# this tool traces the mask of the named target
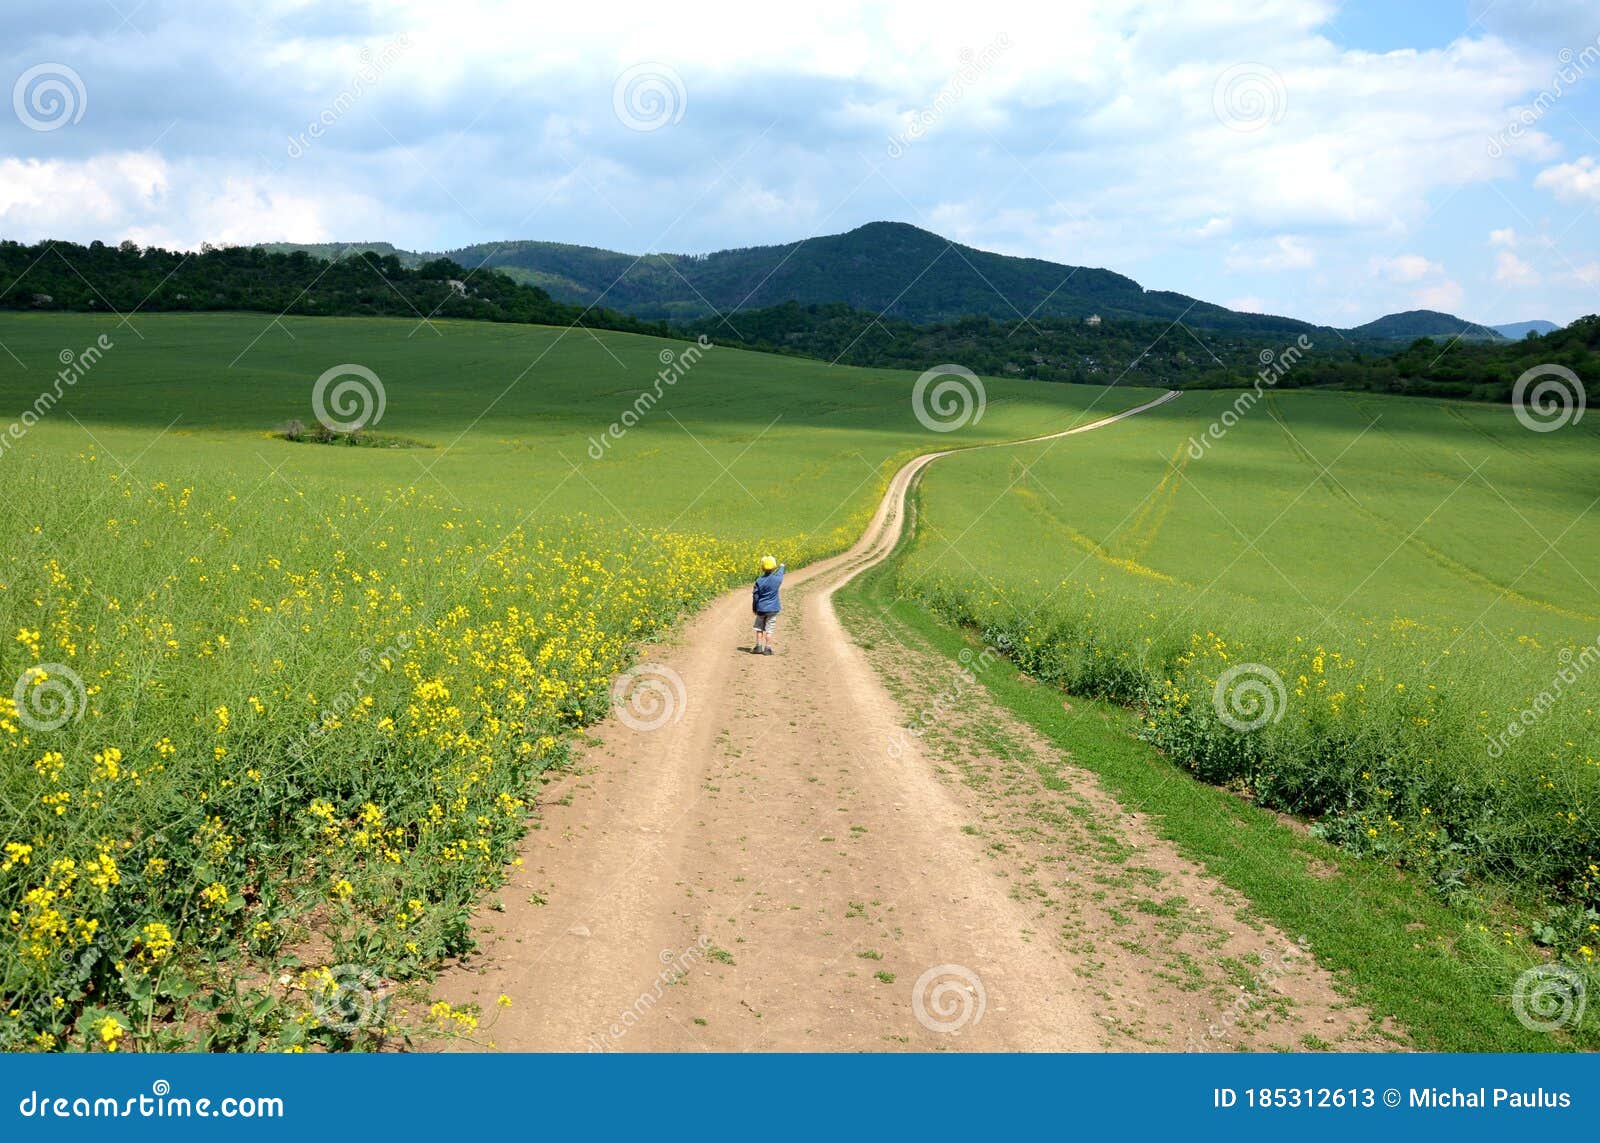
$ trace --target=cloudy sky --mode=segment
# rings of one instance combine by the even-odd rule
[[[0,12],[0,71],[13,103],[0,111],[0,237],[124,240],[175,247],[262,241],[382,240],[429,250],[508,238],[546,239],[626,250],[699,252],[838,232],[878,218],[907,221],[981,248],[1119,270],[1145,283],[1244,308],[1348,326],[1400,308],[1440,308],[1478,321],[1565,320],[1600,310],[1600,13],[1593,0],[1147,0],[764,4],[621,2],[557,5],[490,0],[5,0]]]

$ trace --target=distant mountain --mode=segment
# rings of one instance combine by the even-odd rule
[[[803,306],[840,305],[921,325],[978,316],[1012,324],[1055,319],[1175,323],[1222,332],[1280,339],[1327,328],[1288,317],[1239,312],[1175,292],[1148,290],[1130,278],[1111,271],[993,253],[962,245],[906,223],[874,222],[847,232],[779,245],[726,250],[704,255],[634,255],[592,247],[530,240],[483,243],[437,253],[407,252],[383,243],[276,244],[265,249],[336,259],[369,250],[396,257],[408,267],[445,257],[469,270],[490,267],[568,304],[605,307],[638,317],[689,324],[726,314],[797,304]],[[1340,335],[1353,340],[1405,344],[1421,336],[1497,340],[1496,332],[1445,313],[1417,311],[1387,316]]]
[[[1291,334],[1315,328],[1309,323],[1278,316],[1240,313],[1177,293],[1145,289],[1132,279],[1110,271],[997,254],[962,245],[908,224],[876,221],[845,233],[778,245],[726,250],[704,255],[655,254],[636,256],[596,248],[535,241],[484,243],[435,254],[412,255],[419,262],[443,255],[469,269],[485,265],[543,289],[562,302],[602,305],[641,317],[685,322],[729,312],[796,302],[803,304],[838,303],[919,323],[977,315],[1011,321],[1051,317],[1176,321],[1211,329]],[[322,257],[339,257],[315,246],[303,249]]]
[[[1414,310],[1387,315],[1346,332],[1359,338],[1385,340],[1411,340],[1422,337],[1493,341],[1500,340],[1502,335],[1491,328],[1466,321],[1452,315],[1430,310]]]
[[[1531,320],[1504,324],[1491,327],[1502,336],[1512,340],[1522,340],[1531,332],[1536,332],[1542,335],[1552,333],[1563,327],[1547,320]]]

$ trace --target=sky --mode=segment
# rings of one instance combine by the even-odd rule
[[[507,239],[541,239],[639,252],[689,252],[786,242],[886,219],[908,222],[978,248],[1108,269],[1223,305],[1348,327],[1405,308],[1439,309],[1489,324],[1600,313],[1600,5],[1591,0],[1202,0],[1002,0],[868,4],[632,3],[550,5],[484,0],[5,0],[0,12],[0,76],[13,98],[0,112],[0,238],[131,241],[177,248],[270,241],[378,241],[429,251]]]

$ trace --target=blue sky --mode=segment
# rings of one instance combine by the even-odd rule
[[[696,252],[838,232],[875,219],[904,220],[985,249],[1115,269],[1146,284],[1241,307],[1348,326],[1403,308],[1438,308],[1490,323],[1542,317],[1562,322],[1600,309],[1600,9],[1592,0],[1073,2],[1023,0],[811,5],[613,3],[559,7],[479,0],[250,0],[9,0],[0,14],[0,73],[13,98],[0,112],[0,236],[166,244],[384,239],[424,250],[509,238],[538,238],[622,249]]]

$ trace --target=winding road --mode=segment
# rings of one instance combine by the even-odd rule
[[[544,792],[541,820],[522,845],[523,862],[492,907],[480,911],[483,951],[439,979],[435,994],[454,1002],[476,1001],[489,1014],[477,1045],[507,1050],[857,1050],[957,1048],[964,1050],[1093,1050],[1106,1047],[1103,990],[1086,982],[1072,957],[970,833],[974,810],[918,741],[899,734],[907,719],[864,652],[847,636],[832,605],[835,591],[889,555],[901,536],[908,494],[921,472],[951,450],[919,456],[897,471],[862,538],[846,553],[789,574],[774,658],[750,655],[748,589],[732,590],[692,618],[669,644],[648,648],[634,675],[653,678],[658,706],[645,713],[620,711],[598,727],[575,773]],[[1034,441],[1103,429],[1179,397],[1171,391],[1156,400]]]

